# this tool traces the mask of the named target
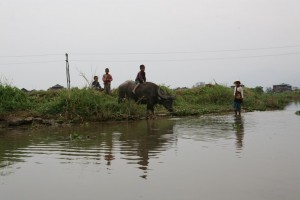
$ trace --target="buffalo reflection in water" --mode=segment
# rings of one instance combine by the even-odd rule
[[[174,141],[173,128],[175,122],[167,119],[159,119],[155,120],[145,120],[134,122],[111,122],[95,124],[89,124],[60,129],[56,129],[52,128],[35,130],[8,130],[0,134],[1,139],[0,158],[0,169],[9,165],[20,162],[28,162],[27,158],[39,155],[54,155],[55,159],[59,159],[61,164],[104,164],[100,160],[105,160],[105,165],[109,167],[113,165],[113,161],[118,156],[127,161],[128,164],[135,164],[146,173],[147,173],[149,163],[151,158],[157,158],[161,152],[167,150]],[[142,177],[146,177],[144,174]]]

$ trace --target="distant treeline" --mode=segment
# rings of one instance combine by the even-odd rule
[[[144,105],[138,105],[131,101],[123,103],[118,103],[118,93],[117,89],[113,90],[111,96],[89,88],[65,90],[41,91],[26,93],[14,87],[7,85],[0,85],[0,119],[4,119],[8,117],[26,117],[30,116],[34,117],[49,118],[78,121],[99,121],[112,120],[135,119],[146,117],[146,110]],[[186,116],[213,113],[232,112],[233,91],[231,88],[220,85],[215,85],[208,87],[197,87],[189,89],[183,89],[173,90],[165,86],[160,86],[166,91],[176,97],[174,104],[174,115],[179,116]],[[282,93],[264,93],[260,86],[256,88],[244,88],[244,97],[243,109],[246,111],[252,111],[257,110],[261,111],[278,109],[282,109],[290,102],[300,100],[300,91],[293,91]],[[157,106],[155,110],[156,113],[168,113],[163,107]]]

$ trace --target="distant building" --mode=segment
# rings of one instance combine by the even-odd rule
[[[48,89],[49,90],[59,90],[64,89],[64,87],[58,84],[57,84],[53,86]]]
[[[23,88],[20,90],[26,93],[30,92],[26,89],[24,88]]]
[[[282,83],[282,84],[277,85],[273,85],[273,92],[279,92],[277,93],[288,91],[292,91],[292,86],[291,85]]]
[[[206,85],[205,82],[198,82],[192,87],[204,87]]]

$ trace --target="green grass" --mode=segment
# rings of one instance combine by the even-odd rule
[[[129,101],[119,104],[118,99],[117,90],[113,90],[112,95],[107,95],[89,88],[54,91],[42,91],[29,93],[25,93],[14,87],[4,85],[0,85],[0,116],[12,114],[18,115],[21,111],[24,115],[25,112],[27,116],[37,116],[45,118],[51,118],[64,120],[83,121],[99,121],[112,120],[137,119],[146,116],[146,105],[137,105],[134,101]],[[180,116],[200,115],[204,114],[228,112],[232,112],[233,94],[233,89],[220,85],[216,85],[211,87],[197,87],[189,89],[179,90],[175,91],[165,86],[161,86],[166,92],[176,97],[174,104],[175,115]],[[244,99],[243,108],[245,111],[283,109],[290,101],[300,101],[300,92],[296,91],[283,93],[265,93],[259,88],[244,88]],[[161,106],[157,106],[155,112],[168,112]]]
[[[17,88],[6,85],[0,85],[0,114],[4,114],[10,112],[24,110],[31,108],[32,104],[28,95],[27,95]]]
[[[42,100],[41,95],[31,94],[32,98],[36,98],[35,102],[40,102],[36,108],[36,111],[46,116],[58,116],[64,119],[75,119],[83,121],[84,120],[95,120],[100,121],[112,119],[118,119],[123,118],[127,116],[139,115],[143,113],[142,108],[138,105],[131,101],[126,102],[123,104],[119,104],[118,101],[116,91],[111,95],[107,95],[104,93],[88,88],[82,89],[73,89],[69,91],[68,90],[54,91],[56,94],[51,93],[43,95]]]

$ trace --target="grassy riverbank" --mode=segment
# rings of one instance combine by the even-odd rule
[[[99,121],[112,120],[135,119],[146,117],[146,107],[143,105],[138,105],[131,101],[121,104],[118,103],[117,90],[113,91],[112,95],[107,95],[88,88],[56,91],[44,91],[25,93],[18,89],[10,86],[0,85],[0,118],[3,119],[11,117],[29,117],[27,116],[65,120],[71,120],[80,122],[87,121]],[[174,115],[179,116],[202,115],[200,114],[232,112],[232,89],[221,85],[216,85],[211,87],[198,87],[190,89],[178,90],[174,91],[167,87],[162,86],[166,91],[176,97],[174,104],[175,111]],[[245,88],[244,91],[245,96],[243,108],[245,111],[283,109],[290,101],[300,101],[300,92],[296,91],[283,93],[265,93],[259,88]],[[161,106],[156,106],[155,113],[167,113],[167,111]]]

